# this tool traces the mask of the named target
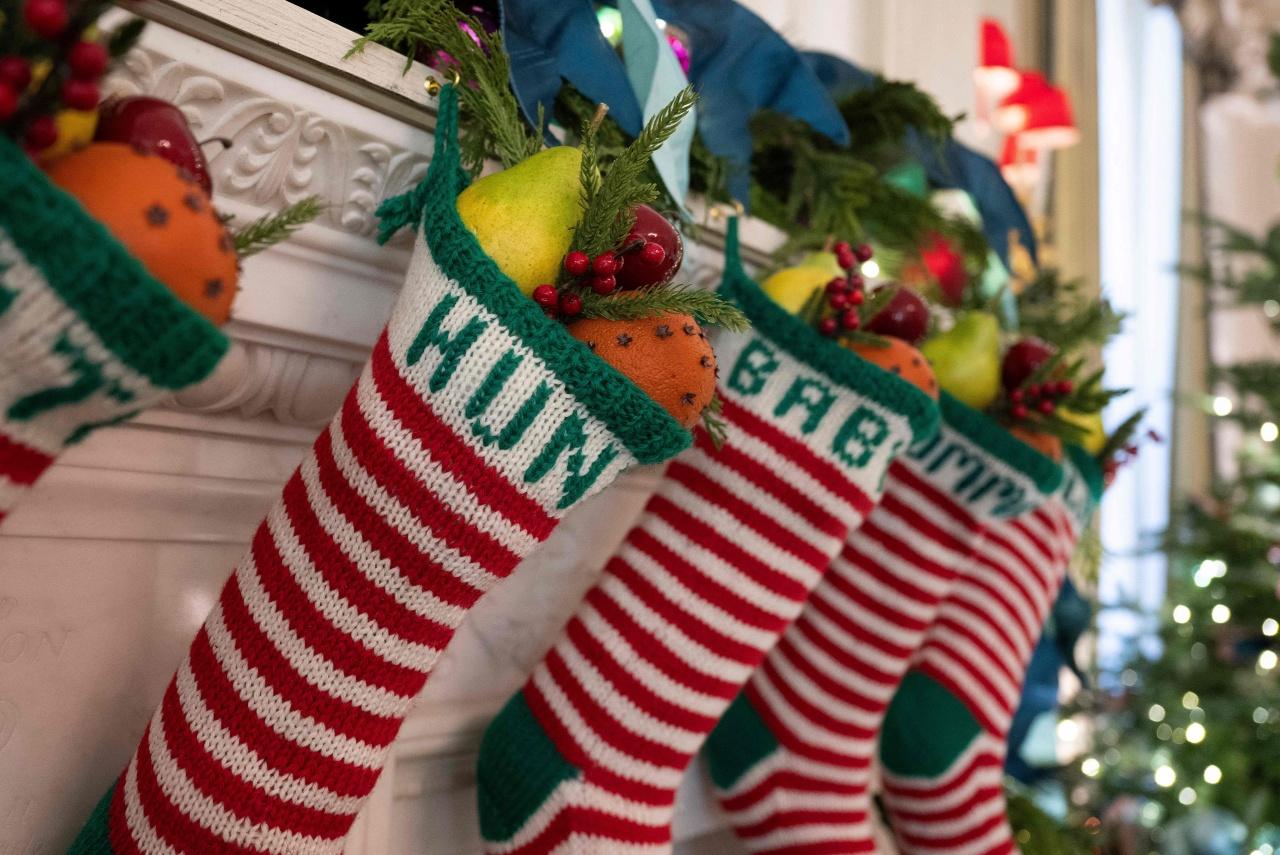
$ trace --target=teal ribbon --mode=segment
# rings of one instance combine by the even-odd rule
[[[657,17],[650,0],[619,0],[619,10],[623,19],[622,36],[626,72],[646,122],[657,113],[688,85],[688,81],[664,34],[657,25]],[[685,204],[690,178],[689,158],[697,121],[696,107],[665,143],[652,155],[652,161],[664,185],[686,219],[693,218]]]

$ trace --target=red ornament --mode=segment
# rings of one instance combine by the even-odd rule
[[[111,99],[102,105],[94,140],[124,143],[155,154],[171,162],[194,177],[207,195],[212,193],[212,183],[207,160],[183,113],[176,105],[149,96],[131,96]]]
[[[566,255],[563,265],[566,272],[573,276],[578,277],[586,274],[591,266],[591,261],[589,257],[585,252],[579,251],[573,251]]]
[[[579,295],[572,293],[566,293],[560,296],[559,307],[561,314],[567,317],[574,317],[581,313],[583,306],[582,300]]]
[[[591,283],[591,288],[596,294],[603,295],[607,295],[613,293],[617,287],[617,281],[615,275],[597,275],[592,278]]]
[[[853,310],[848,310],[843,313],[840,318],[840,325],[843,330],[857,330],[861,324],[861,320],[857,311]]]
[[[680,234],[668,220],[648,205],[638,205],[635,210],[635,223],[622,243],[624,247],[642,245],[643,249],[636,253],[622,271],[615,271],[620,288],[628,290],[664,285],[673,280],[683,261],[684,249]],[[655,250],[649,250],[650,245],[662,248],[663,254],[660,260],[650,261],[658,257]]]
[[[0,121],[4,121],[13,116],[17,109],[18,105],[18,95],[10,86],[4,83],[0,83]]]
[[[554,286],[547,284],[536,286],[532,293],[532,298],[536,303],[544,308],[554,307],[558,301],[558,294]]]
[[[822,335],[830,337],[835,335],[838,329],[838,324],[835,318],[829,317],[823,319],[818,326],[819,331]]]
[[[870,260],[874,255],[874,249],[868,244],[862,243],[853,249],[855,257],[860,263],[864,263]]]
[[[1029,337],[1012,344],[1005,354],[1002,365],[1002,382],[1005,389],[1010,390],[1020,387],[1046,362],[1056,353],[1055,347],[1037,338]],[[1034,391],[1029,387],[1026,394],[1033,395],[1043,394],[1038,388]]]
[[[596,256],[591,265],[592,272],[599,277],[610,276],[616,273],[620,266],[617,258],[611,253],[605,253]]]
[[[865,301],[865,293],[860,290],[854,290],[849,295],[849,301],[852,305],[857,306],[862,305]]]
[[[74,77],[84,80],[97,80],[106,72],[109,61],[109,54],[106,48],[98,42],[82,41],[72,46],[68,54],[68,65]]]
[[[63,103],[69,108],[74,110],[85,111],[93,110],[98,104],[100,99],[100,91],[98,85],[92,81],[74,78],[67,81],[63,86],[61,95]]]
[[[24,143],[28,149],[38,152],[49,148],[57,142],[59,134],[58,128],[55,120],[52,116],[44,115],[33,120],[24,137]]]
[[[69,22],[69,16],[65,0],[27,0],[24,12],[24,19],[31,30],[39,36],[46,39],[53,39],[60,35],[66,28]]]
[[[907,287],[900,287],[886,306],[871,319],[867,326],[868,331],[881,335],[897,338],[915,345],[924,339],[928,331],[929,313],[927,306],[917,293]],[[863,292],[854,292],[860,297]]]
[[[32,80],[31,64],[28,60],[19,56],[11,55],[0,58],[0,82],[8,85],[19,95],[27,90]]]
[[[968,283],[968,276],[961,253],[942,235],[934,234],[928,244],[921,251],[921,260],[930,277],[937,285],[947,303],[954,306],[961,303],[965,289]]]

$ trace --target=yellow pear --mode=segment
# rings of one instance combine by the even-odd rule
[[[790,313],[797,314],[802,311],[815,289],[824,288],[831,279],[845,276],[845,271],[839,267],[835,254],[830,252],[814,252],[805,257],[799,265],[782,269],[774,273],[761,284],[766,294]]]
[[[582,215],[580,174],[581,150],[567,146],[558,146],[543,151],[508,169],[477,180],[457,197],[457,209],[462,222],[471,230],[484,250],[527,296],[539,284],[555,282]]]
[[[942,389],[969,406],[981,410],[990,405],[1000,393],[999,325],[997,318],[990,313],[974,311],[962,315],[951,329],[928,340],[921,349],[932,365],[938,382]]]

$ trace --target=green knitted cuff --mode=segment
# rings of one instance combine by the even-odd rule
[[[109,824],[110,808],[115,792],[113,785],[99,802],[83,828],[68,850],[66,855],[113,855],[114,851],[109,840]]]
[[[1015,437],[1005,428],[985,414],[964,404],[945,392],[940,395],[940,406],[942,418],[947,425],[989,453],[1030,478],[1042,493],[1049,494],[1059,487],[1064,476],[1063,468],[1051,459]]]
[[[13,142],[0,135],[0,229],[8,234],[28,262],[35,266],[62,302],[71,309],[122,362],[160,389],[181,389],[207,377],[228,349],[228,340],[215,326],[184,304],[159,282],[95,219],[72,197],[55,186]]]
[[[1066,444],[1066,452],[1088,487],[1092,501],[1096,505],[1101,499],[1105,489],[1104,477],[1102,469],[1096,458],[1084,449],[1073,444]]]
[[[930,438],[935,434],[939,423],[938,407],[930,396],[912,384],[872,364],[844,346],[819,334],[799,318],[779,306],[747,275],[740,262],[737,218],[730,218],[726,237],[725,270],[719,293],[736,304],[762,334],[798,360],[821,371],[838,383],[854,389],[906,418],[910,425],[914,441]]]
[[[459,166],[456,133],[457,97],[452,85],[442,89],[436,132],[436,150],[426,177],[418,188],[384,205],[380,212],[393,229],[408,212],[419,222],[433,259],[443,272],[489,310],[542,361],[547,364],[569,391],[590,413],[604,424],[642,465],[668,460],[689,445],[692,435],[636,385],[570,335],[563,324],[547,318],[539,307],[520,291],[485,252],[457,214],[456,199],[465,182]]]

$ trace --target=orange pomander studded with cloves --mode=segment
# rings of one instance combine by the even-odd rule
[[[1061,462],[1064,454],[1063,444],[1060,438],[1048,433],[1037,431],[1021,426],[1016,425],[1009,428],[1011,434],[1020,440],[1056,462]]]
[[[858,355],[867,360],[915,385],[934,399],[939,398],[939,388],[933,371],[926,357],[916,348],[902,339],[887,337],[882,340],[888,344],[882,344],[864,341],[856,341],[847,345]]]
[[[229,318],[238,280],[238,259],[231,236],[200,185],[167,160],[124,144],[99,142],[53,162],[48,168],[49,179],[73,196],[121,242],[155,278],[170,288],[179,299],[219,326]]]
[[[715,355],[702,329],[690,315],[666,314],[639,320],[607,320],[590,318],[576,321],[568,327],[571,334],[591,348],[593,352],[631,380],[686,428],[694,427],[714,395],[717,370]]]

